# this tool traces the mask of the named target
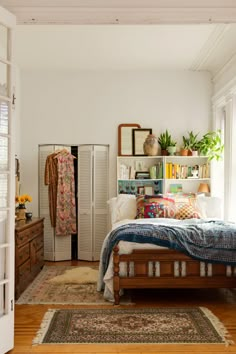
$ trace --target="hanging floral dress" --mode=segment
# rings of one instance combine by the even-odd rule
[[[74,156],[67,151],[64,150],[53,158],[57,159],[58,182],[57,189],[57,198],[56,221],[56,236],[63,235],[63,236],[77,233],[76,226],[76,215],[75,192],[74,165]]]

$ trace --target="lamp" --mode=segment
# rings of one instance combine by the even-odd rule
[[[208,184],[206,183],[200,183],[198,190],[198,193],[210,193],[210,188]]]

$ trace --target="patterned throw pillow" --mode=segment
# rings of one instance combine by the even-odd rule
[[[178,203],[180,204],[176,206],[176,217],[174,218],[184,220],[182,219],[198,218],[198,219],[202,217],[195,207],[189,204],[185,204],[187,203],[182,204]]]
[[[136,204],[137,210],[136,219],[144,218],[144,195],[140,195],[136,197]]]
[[[163,204],[155,203],[145,203],[144,210],[144,218],[161,218],[165,217],[165,206]]]
[[[150,196],[146,195],[144,196],[139,196],[136,198],[137,208],[137,213],[136,217],[137,219],[142,218],[174,218],[175,216],[176,211],[175,207],[174,200],[170,198],[166,198],[162,196]]]

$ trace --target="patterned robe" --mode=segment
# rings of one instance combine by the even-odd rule
[[[57,161],[58,183],[57,188],[57,197],[56,220],[56,235],[69,235],[77,233],[76,224],[76,215],[75,192],[74,167],[74,156],[67,151],[63,150],[53,158]]]

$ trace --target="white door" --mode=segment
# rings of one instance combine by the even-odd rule
[[[0,7],[0,354],[5,353],[13,348],[14,342],[14,249],[15,205],[15,162],[13,129],[12,100],[12,78],[13,74],[12,61],[12,29],[15,25],[15,17],[7,11]]]
[[[100,254],[103,241],[107,233],[108,217],[107,208],[109,178],[108,177],[108,156],[109,150],[107,145],[80,145],[78,152],[78,260],[98,261],[100,258]]]

